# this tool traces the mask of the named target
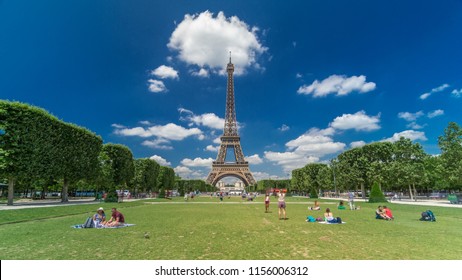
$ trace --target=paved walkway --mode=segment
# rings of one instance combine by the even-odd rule
[[[65,206],[85,204],[98,204],[102,201],[95,201],[94,198],[89,198],[87,199],[71,199],[66,203],[61,203],[60,200],[27,200],[15,202],[14,206],[8,206],[5,204],[0,204],[0,210],[10,210],[30,208],[46,207]],[[401,200],[395,200],[388,202],[394,204],[406,204],[411,205],[432,206],[445,207],[462,208],[462,204],[452,204],[447,200],[423,200],[413,201],[409,199],[403,199]],[[191,200],[187,202],[180,201],[176,202],[167,202],[169,203],[177,203],[186,204],[190,203],[195,204],[217,204],[221,203],[217,201],[203,202],[196,202]],[[258,202],[249,202],[245,201],[241,202],[228,202],[224,201],[223,204],[247,204],[260,203]],[[347,201],[347,199],[341,198],[321,198],[319,199],[333,200],[337,201],[342,200]],[[305,204],[308,202],[286,202],[289,204]],[[140,200],[138,199],[125,199],[125,202],[130,202]],[[165,204],[166,202],[146,202],[153,204]],[[364,199],[355,199],[355,202],[364,202]]]

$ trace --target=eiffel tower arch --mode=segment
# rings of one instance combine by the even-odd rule
[[[214,186],[222,179],[226,177],[234,177],[239,179],[247,186],[255,184],[256,182],[249,168],[249,164],[245,160],[240,141],[240,137],[238,133],[234,97],[234,83],[233,78],[234,66],[231,61],[231,57],[227,67],[228,76],[227,83],[226,108],[224,130],[223,135],[220,137],[221,143],[216,160],[212,164],[212,169],[207,178],[206,182]],[[235,152],[232,154],[235,160],[231,162],[226,161],[228,153],[231,149]]]

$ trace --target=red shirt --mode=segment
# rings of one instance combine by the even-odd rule
[[[391,210],[388,208],[385,209],[385,213],[388,217],[392,218],[393,216]]]
[[[118,217],[119,219],[117,220],[121,223],[124,223],[124,218],[123,214],[117,211],[116,211],[112,213],[112,217],[116,222]]]

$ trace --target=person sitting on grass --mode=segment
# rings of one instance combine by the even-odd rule
[[[326,212],[324,214],[324,221],[328,223],[334,223],[335,221],[335,219],[332,212],[331,213],[330,208],[326,208]]]
[[[96,211],[98,212],[93,215],[93,220],[95,228],[100,228],[104,224],[106,220],[106,216],[102,207],[101,207]]]
[[[339,210],[345,210],[346,208],[343,201],[340,201],[338,207]]]
[[[316,200],[314,201],[314,205],[313,207],[309,207],[309,210],[314,210],[316,211],[321,210],[319,202]]]
[[[125,223],[124,219],[124,215],[121,213],[120,213],[115,207],[111,209],[112,215],[110,219],[105,224],[106,227],[115,227],[123,225]]]
[[[383,208],[383,206],[378,206],[377,210],[376,211],[376,219],[379,219],[390,220],[392,219],[388,216],[386,214]]]
[[[393,215],[391,211],[387,206],[383,206],[384,211],[386,216],[393,220],[394,219]]]

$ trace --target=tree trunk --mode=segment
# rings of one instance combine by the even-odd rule
[[[68,202],[68,196],[69,182],[67,178],[64,178],[63,183],[62,193],[61,198],[62,198],[61,202]]]
[[[409,186],[410,199],[413,200],[414,198],[413,193],[411,188],[411,184],[407,185]]]
[[[365,199],[366,199],[366,194],[364,182],[361,182],[361,186],[362,198]]]
[[[417,200],[417,192],[415,187],[415,183],[413,183],[414,198],[416,202]]]
[[[15,178],[11,177],[10,177],[8,181],[8,198],[7,205],[11,206],[13,205],[14,193],[14,188]]]

